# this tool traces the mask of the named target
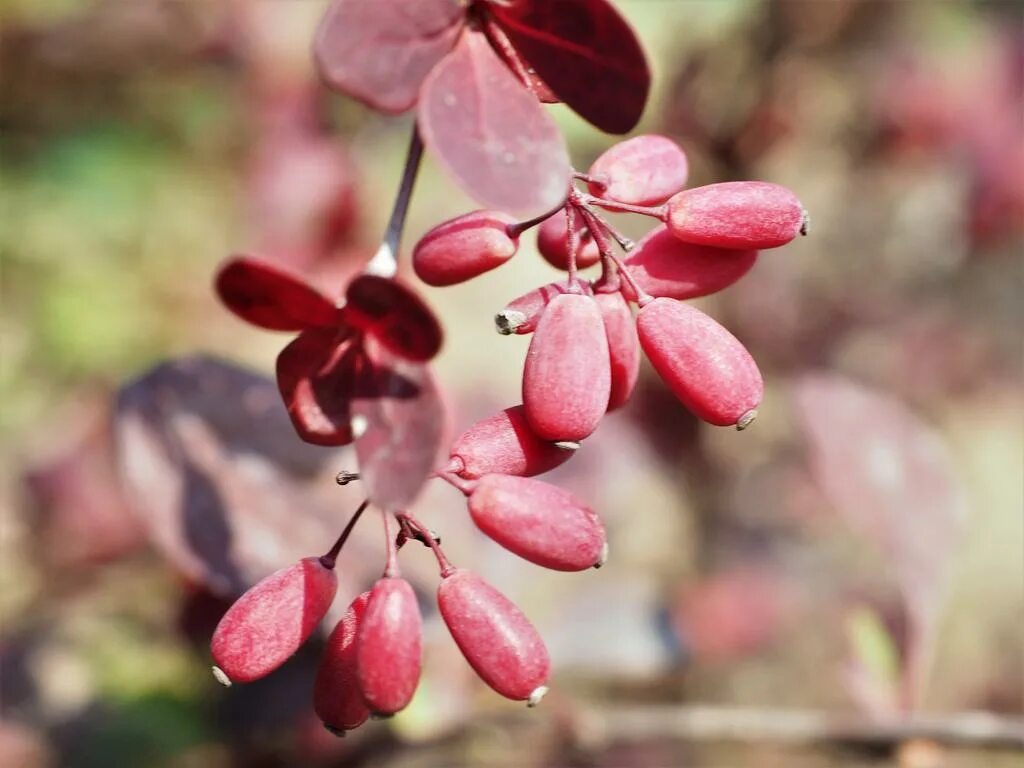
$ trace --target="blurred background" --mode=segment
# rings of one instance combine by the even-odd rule
[[[498,698],[465,665],[434,610],[435,567],[427,550],[403,550],[403,565],[421,593],[426,619],[425,677],[409,710],[336,740],[314,717],[309,697],[321,636],[266,681],[224,690],[209,674],[208,636],[231,600],[250,583],[302,556],[323,553],[360,499],[358,483],[339,489],[332,475],[355,464],[353,454],[298,444],[267,375],[288,337],[249,328],[216,303],[211,276],[226,255],[243,251],[275,259],[332,291],[376,249],[398,180],[412,118],[380,116],[317,85],[308,51],[321,0],[5,0],[0,6],[0,256],[2,263],[0,465],[0,766],[645,766],[1020,766],[1020,738],[986,738],[985,727],[1019,729],[1024,707],[1024,405],[1021,359],[1024,222],[1024,11],[1018,2],[900,1],[623,0],[617,4],[635,26],[651,58],[656,88],[639,131],[668,134],[689,153],[692,184],[762,178],[792,187],[812,214],[811,236],[766,254],[740,283],[697,304],[730,328],[759,360],[768,389],[758,423],[742,434],[697,423],[646,366],[637,394],[551,479],[591,501],[608,525],[612,558],[599,572],[545,573],[478,535],[455,490],[429,486],[416,509],[458,564],[475,569],[520,604],[546,637],[556,666],[552,692],[537,711]],[[460,287],[422,290],[443,320],[448,338],[436,365],[454,431],[517,401],[526,337],[497,337],[490,318],[507,300],[557,277],[527,237],[511,264]],[[427,157],[413,200],[405,246],[437,222],[474,207]],[[383,564],[375,524],[363,524],[340,559],[339,608],[368,586]],[[580,169],[615,141],[553,107]],[[934,733],[885,730],[898,712],[934,717]],[[621,228],[639,237],[650,224],[623,217]],[[793,712],[811,721],[794,735]]]

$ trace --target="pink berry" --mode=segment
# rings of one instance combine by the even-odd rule
[[[602,183],[589,183],[589,191],[595,196],[633,205],[648,206],[662,203],[685,186],[688,174],[688,162],[683,150],[668,138],[658,135],[641,135],[614,145],[597,158],[588,171],[588,175]]]
[[[607,411],[615,410],[625,404],[631,395],[638,378],[640,357],[640,347],[634,318],[627,302],[619,291],[609,293],[601,292],[595,293],[595,300],[599,306],[604,324],[609,347],[611,370],[611,383],[610,394]]]
[[[497,473],[519,476],[530,476],[543,473],[567,461],[574,454],[571,449],[563,448],[540,438],[531,430],[525,416],[523,406],[519,405],[504,410],[471,426],[455,442],[451,450],[452,459],[458,467],[455,472],[459,477],[469,480],[476,479],[486,474]]]
[[[498,332],[504,335],[525,335],[534,331],[542,313],[551,299],[558,295],[572,292],[591,293],[589,283],[577,281],[572,287],[567,280],[561,280],[534,289],[512,301],[501,311],[495,315],[495,324]]]
[[[474,573],[457,569],[444,578],[438,588],[438,606],[453,638],[468,662],[485,683],[501,695],[514,700],[530,700],[533,704],[543,695],[550,670],[549,656],[542,639],[534,627],[514,603]]]
[[[686,190],[673,196],[667,203],[667,225],[673,236],[687,242],[724,248],[747,249],[762,249],[782,246],[807,231],[807,214],[797,197],[787,188],[766,182],[744,181],[720,183]]]
[[[377,581],[371,592],[356,640],[356,661],[359,686],[365,703],[371,712],[379,714],[393,714],[407,706],[417,687],[421,669],[421,617],[416,597],[410,584],[402,578],[384,577]]]
[[[535,479],[493,474],[481,478],[469,498],[469,511],[476,525],[493,540],[510,551],[540,566],[561,571],[577,571],[602,565],[606,555],[605,529],[597,515],[586,505],[569,492],[551,484]]]
[[[262,678],[282,665],[305,642],[324,616],[335,596],[337,585],[335,569],[325,567],[318,557],[310,557],[270,575],[251,588],[234,603],[220,621],[212,637],[211,648],[218,678],[233,682],[249,682]]]
[[[630,275],[642,290],[655,297],[686,299],[712,294],[725,288],[737,281],[752,268],[757,259],[758,251],[726,249],[688,243],[675,238],[665,226],[658,226],[641,240],[625,261],[625,265]],[[636,295],[626,280],[622,282],[622,293],[630,301],[637,301]]]
[[[517,222],[513,217],[497,211],[481,210],[463,215],[436,226],[423,236],[415,246],[412,256],[415,272],[427,285],[446,286],[459,283],[499,267],[515,255],[518,247],[518,237],[509,237],[508,227]]]
[[[554,441],[579,441],[589,436],[597,427],[606,410],[610,395],[611,375],[607,336],[599,307],[592,296],[565,293],[552,299],[542,315],[530,344],[524,368],[522,391],[526,417],[533,431],[541,438]]]
[[[329,637],[318,667],[314,687],[313,702],[315,711],[327,728],[339,734],[357,727],[367,720],[369,711],[364,702],[357,678],[356,655],[356,640],[370,596],[368,591],[358,596],[352,603]]]
[[[641,345],[657,372],[677,396],[695,415],[715,425],[745,428],[754,418],[763,394],[763,381],[755,362],[740,342],[722,326],[705,314],[686,304],[665,298],[657,298],[639,310],[637,324]]]
[[[567,270],[569,265],[568,236],[568,216],[563,209],[542,222],[537,230],[537,246],[540,253],[547,262],[557,269]],[[576,259],[576,266],[580,269],[585,269],[597,263],[600,259],[599,249],[590,232],[582,223],[582,217],[577,217],[576,229],[579,234],[579,246]]]

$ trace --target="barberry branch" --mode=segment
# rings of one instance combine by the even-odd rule
[[[403,232],[410,200],[422,157],[423,144],[417,127],[414,123],[412,130],[400,184],[383,240],[380,247],[364,268],[365,273],[392,278],[397,272],[397,259],[401,237]]]
[[[599,221],[583,207],[577,208],[586,220],[603,259],[606,258],[612,262],[623,279],[627,282],[637,298],[637,303],[642,307],[653,301],[653,297],[641,288],[634,280],[619,258],[613,253],[607,236]]]

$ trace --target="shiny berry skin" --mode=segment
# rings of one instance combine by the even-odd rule
[[[758,251],[721,248],[684,242],[673,236],[665,226],[659,226],[640,240],[624,262],[631,276],[642,290],[655,297],[686,299],[708,295],[719,291],[736,282],[752,268],[758,257]],[[638,300],[628,282],[623,281],[622,294],[631,301]]]
[[[288,660],[308,638],[326,613],[336,595],[337,581],[334,569],[325,567],[318,557],[309,557],[266,577],[241,596],[220,620],[211,640],[211,651],[220,674],[231,682],[250,682],[266,676]]]
[[[684,303],[665,298],[657,298],[640,309],[637,318],[637,327],[642,348],[661,378],[667,383],[677,397],[696,415],[711,424],[744,428],[752,421],[763,394],[763,381],[755,362],[740,342],[726,329],[704,313]]]
[[[356,660],[356,640],[370,595],[368,591],[358,596],[352,603],[329,637],[317,670],[313,693],[314,710],[326,727],[333,732],[340,733],[353,729],[365,722],[370,713],[365,703],[357,681]]]
[[[779,185],[755,180],[714,184],[686,190],[675,195],[668,201],[666,208],[666,224],[675,237],[686,242],[724,248],[747,249],[764,249],[782,246],[807,231],[807,213],[793,192]]]
[[[565,462],[573,455],[574,451],[541,439],[530,428],[525,416],[523,406],[519,405],[504,410],[469,427],[455,442],[451,450],[453,472],[463,479],[472,480],[487,474],[496,473],[519,476],[530,476],[543,473]]]
[[[525,615],[506,597],[474,573],[457,568],[444,578],[438,588],[438,603],[441,614],[453,638],[469,664],[486,683],[499,694],[513,700],[536,700],[542,694],[550,672],[549,655],[541,637]]]
[[[385,577],[377,581],[371,592],[356,640],[356,660],[357,678],[364,702],[371,712],[384,715],[394,714],[407,706],[417,687],[421,670],[421,617],[415,593],[408,582],[401,578]]]
[[[424,235],[415,246],[412,256],[414,270],[420,279],[432,286],[446,286],[463,282],[500,266],[514,256],[518,248],[518,237],[509,237],[508,227],[517,221],[512,217],[499,211],[481,210],[465,214],[436,226]]]
[[[594,298],[600,309],[608,342],[611,371],[611,385],[607,410],[612,411],[624,405],[630,398],[638,378],[641,352],[634,318],[628,304],[622,294],[618,291],[607,293],[598,291]]]
[[[469,511],[474,521],[483,532],[506,549],[540,566],[561,571],[578,571],[602,565],[606,556],[606,540],[604,526],[593,510],[569,492],[557,486],[535,479],[492,474],[481,478],[469,497]]]
[[[688,176],[688,161],[682,149],[668,138],[658,135],[642,135],[615,144],[598,157],[588,170],[588,175],[604,183],[589,183],[589,191],[595,196],[633,205],[650,206],[662,203],[684,187]]]
[[[534,333],[526,358],[523,375],[522,392],[526,416],[531,428],[541,438],[554,441],[580,441],[593,433],[607,409],[611,384],[611,371],[607,337],[599,306],[591,295],[563,294],[552,299],[544,311]]]
[[[567,270],[569,265],[568,232],[568,218],[564,208],[541,223],[537,230],[537,246],[540,253],[547,262],[557,269]],[[576,228],[579,235],[576,263],[577,268],[584,269],[596,264],[600,259],[599,249],[590,232],[582,223],[582,217],[576,216]]]

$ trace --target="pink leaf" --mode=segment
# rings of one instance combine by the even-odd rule
[[[419,125],[426,144],[467,193],[486,206],[524,216],[537,215],[553,208],[567,196],[570,171],[567,149],[560,131],[535,98],[515,77],[496,55],[483,33],[467,30],[453,52],[438,65],[423,84],[419,113]]]
[[[626,133],[636,125],[644,109],[650,85],[650,73],[643,51],[630,26],[606,0],[518,0],[506,5],[492,4],[490,10],[517,50],[557,97],[595,126],[609,133]]]
[[[415,105],[421,84],[433,68],[452,47],[460,30],[465,11],[464,5],[455,0],[334,0],[319,25],[314,43],[314,57],[321,75],[329,86],[376,109],[391,113],[402,112]]]
[[[425,481],[435,469],[444,430],[443,407],[428,366],[407,361],[391,354],[380,344],[367,338],[365,348],[369,363],[352,404],[355,429],[358,436],[355,445],[363,483],[371,500],[383,509],[396,510],[406,506],[415,499]]]

